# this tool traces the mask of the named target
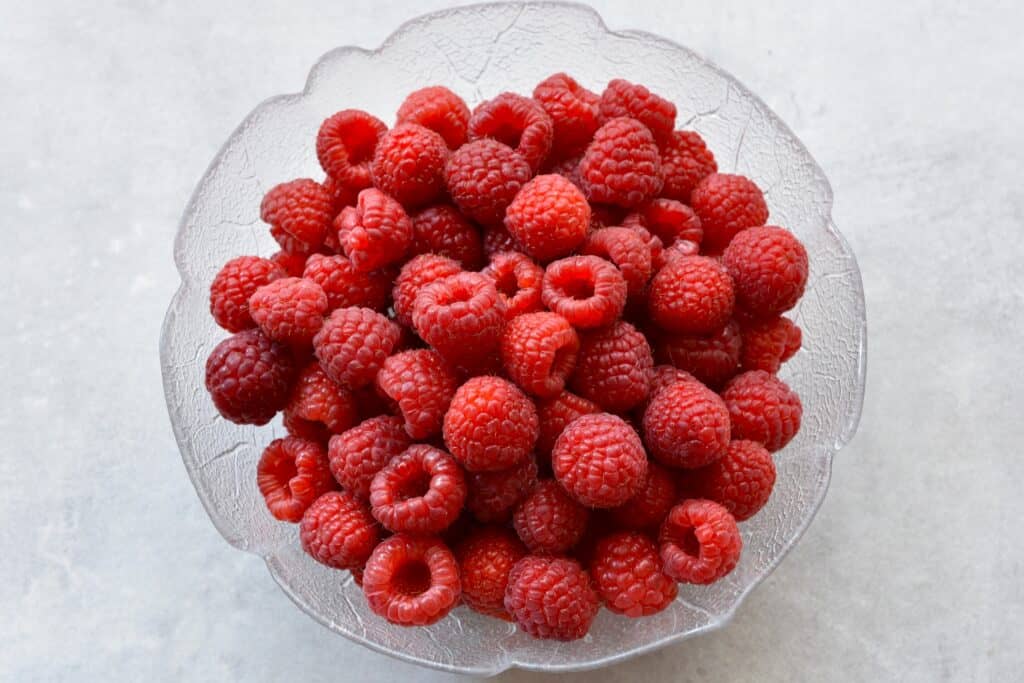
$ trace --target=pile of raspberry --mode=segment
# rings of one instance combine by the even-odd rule
[[[799,302],[808,276],[808,255],[796,236],[771,224],[764,194],[749,177],[719,173],[714,155],[697,132],[676,129],[676,106],[643,86],[616,79],[598,95],[561,72],[541,81],[530,96],[505,92],[472,108],[442,85],[417,90],[404,100],[391,127],[363,110],[342,110],[322,122],[314,146],[326,178],[290,180],[268,190],[259,208],[281,250],[269,257],[243,256],[228,262],[213,280],[209,302],[215,322],[232,334],[215,348],[206,364],[206,385],[221,416],[235,423],[263,425],[281,413],[287,435],[265,446],[255,477],[271,516],[298,525],[301,545],[314,561],[353,574],[373,612],[398,625],[429,625],[459,605],[515,624],[533,637],[568,640],[584,637],[600,607],[632,618],[658,613],[676,599],[678,583],[709,584],[729,575],[741,558],[741,523],[766,505],[776,478],[773,456],[799,431],[802,409],[798,395],[775,373],[801,346],[801,330],[786,314]]]

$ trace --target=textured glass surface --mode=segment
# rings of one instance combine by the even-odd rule
[[[863,396],[866,328],[862,286],[854,256],[830,220],[832,192],[822,171],[790,130],[756,97],[734,79],[682,46],[646,33],[609,31],[592,9],[566,4],[496,4],[467,7],[425,16],[404,25],[376,51],[342,47],[327,54],[312,68],[304,92],[271,98],[256,108],[229,138],[201,180],[182,218],[174,254],[183,281],[169,308],[160,346],[167,404],[185,466],[212,521],[231,545],[264,557],[274,578],[300,607],[330,629],[373,648],[413,662],[464,673],[492,674],[513,666],[552,671],[603,666],[725,624],[746,595],[775,567],[810,523],[828,487],[832,457],[855,433]],[[459,608],[432,628],[405,629],[393,626],[372,614],[346,572],[330,570],[302,554],[295,525],[276,522],[268,514],[255,485],[255,466],[263,445],[283,431],[278,424],[259,428],[233,425],[218,416],[203,386],[205,358],[224,334],[208,315],[208,286],[220,266],[235,255],[271,253],[277,249],[258,216],[260,196],[273,184],[297,177],[322,177],[313,149],[319,122],[340,108],[364,108],[389,123],[406,92],[427,84],[446,84],[473,104],[507,89],[529,94],[535,83],[555,70],[565,70],[597,92],[614,76],[643,82],[679,106],[678,126],[699,130],[716,154],[721,170],[748,174],[765,190],[773,222],[790,228],[805,242],[811,258],[811,282],[795,316],[803,331],[803,348],[780,374],[800,392],[805,408],[803,427],[796,439],[776,457],[778,480],[771,501],[759,515],[742,525],[744,552],[737,570],[710,587],[681,587],[679,599],[660,615],[634,621],[602,611],[585,639],[571,643],[535,641],[510,625]]]

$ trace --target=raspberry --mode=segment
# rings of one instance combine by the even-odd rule
[[[483,247],[484,253],[487,257],[492,259],[497,254],[508,251],[515,252],[520,252],[524,249],[518,244],[514,237],[502,226],[495,225],[489,227],[484,231],[483,240]]]
[[[551,164],[547,164],[544,171],[545,174],[556,174],[563,177],[582,191],[582,186],[578,170],[580,162],[582,158],[582,153],[579,153]],[[593,212],[593,207],[592,207],[591,222],[593,226],[595,219]]]
[[[398,202],[376,189],[370,188],[360,192],[356,207],[346,207],[335,220],[339,241],[346,255],[357,270],[364,272],[373,271],[403,258],[412,240],[413,232],[412,221]]]
[[[587,572],[573,559],[527,556],[517,562],[510,573],[504,601],[505,608],[519,627],[533,637],[566,641],[577,640],[586,634],[600,606],[598,598],[592,587]]]
[[[756,441],[772,452],[780,450],[789,443],[799,430],[802,416],[802,407],[799,397],[787,384],[777,377],[763,371],[750,371],[739,375],[729,382],[722,394],[732,422],[732,434],[735,439]]]
[[[407,96],[397,111],[397,124],[410,123],[418,124],[439,133],[450,149],[457,149],[466,141],[470,110],[461,98],[445,86],[431,86],[414,91]]]
[[[416,298],[422,288],[431,283],[462,272],[458,263],[447,257],[431,253],[415,256],[404,264],[399,275],[395,280],[392,296],[396,320],[404,326],[411,326],[413,309]]]
[[[358,389],[373,382],[380,368],[399,340],[400,330],[398,326],[379,313],[367,308],[350,307],[335,310],[323,325],[323,329],[314,339],[315,354],[328,376],[336,382],[352,389]]]
[[[635,532],[620,532],[601,539],[597,544],[590,567],[595,589],[610,611],[635,618],[654,614],[666,608],[677,597],[677,583],[662,571],[658,546],[644,534]]]
[[[657,345],[657,354],[659,359],[691,374],[701,382],[713,387],[719,387],[734,376],[738,370],[742,342],[738,325],[731,320],[726,326],[716,333],[708,336],[678,335],[661,335]]]
[[[377,145],[371,165],[371,173],[376,187],[405,206],[420,206],[435,200],[444,190],[444,170],[449,152],[445,141],[438,133],[417,124],[407,123],[398,125],[383,135]]]
[[[659,365],[654,368],[652,373],[650,393],[649,392],[648,401],[653,399],[660,391],[679,381],[699,381],[690,373],[670,365]]]
[[[621,315],[626,302],[627,286],[622,273],[611,263],[596,256],[575,256],[556,261],[550,264],[545,271],[542,288],[542,300],[546,307],[562,316],[578,329],[602,327],[611,324]]]
[[[358,196],[359,188],[351,187],[328,175],[321,184],[331,199],[331,204],[332,218],[336,216],[344,207],[355,205]],[[326,238],[330,238],[330,231],[329,229]]]
[[[740,357],[740,364],[743,370],[761,370],[771,373],[777,373],[783,363],[792,357],[800,349],[802,334],[800,328],[788,318],[778,317],[741,326],[742,350]]]
[[[362,272],[356,269],[346,257],[339,255],[327,256],[313,253],[309,258],[301,275],[306,279],[318,284],[327,295],[328,311],[354,306],[364,307],[380,311],[385,309],[391,280],[387,271]]]
[[[373,516],[386,528],[395,532],[424,533],[437,533],[452,524],[459,515],[466,497],[466,482],[461,469],[453,457],[441,450],[425,444],[415,444],[388,462],[374,477],[370,486],[370,503]]]
[[[530,551],[535,553],[554,554],[563,553],[575,545],[581,538],[587,525],[590,514],[588,510],[575,500],[555,481],[550,479],[539,482],[532,491],[516,508],[513,518],[514,527],[519,537]]]
[[[286,347],[271,340],[258,330],[245,330],[225,339],[216,346],[208,358],[205,370],[205,384],[220,415],[234,423],[261,425],[270,421],[287,403],[296,368],[291,355]]]
[[[659,537],[663,571],[669,576],[681,582],[696,584],[710,584],[731,572],[738,563],[742,547],[742,541],[735,519],[724,507],[712,501],[700,499],[689,499],[672,508],[662,525]]]
[[[454,371],[442,357],[432,350],[421,349],[399,353],[387,358],[377,376],[377,385],[380,393],[395,402],[404,420],[406,432],[414,439],[426,439],[440,432],[445,414],[457,387],[457,379]]]
[[[404,626],[423,626],[435,623],[444,617],[458,603],[461,592],[458,564],[453,554],[441,540],[433,536],[416,536],[398,534],[379,543],[369,558],[363,572],[362,585],[370,610],[392,623]]]
[[[688,240],[679,239],[672,243],[672,245],[663,251],[662,256],[665,265],[683,257],[692,256],[698,256],[700,248],[698,243]]]
[[[505,320],[511,320],[516,317],[542,309],[541,292],[544,270],[527,256],[516,251],[501,251],[491,256],[490,263],[481,273],[492,280],[506,307]]]
[[[664,198],[657,198],[624,219],[624,223],[639,223],[658,238],[665,245],[670,246],[678,240],[687,240],[699,244],[704,236],[699,218],[692,208],[678,201]]]
[[[567,255],[583,243],[590,224],[590,207],[582,191],[561,175],[550,174],[537,176],[525,184],[506,210],[505,225],[509,232],[524,248],[529,255],[541,261],[548,261]]]
[[[467,143],[451,154],[446,169],[446,185],[453,201],[466,216],[484,225],[490,226],[502,224],[506,209],[521,188],[530,180],[532,173],[529,163],[515,150],[495,140],[485,139]]]
[[[289,277],[302,277],[307,260],[307,255],[300,253],[293,253],[282,249],[272,255],[269,260],[277,264]]]
[[[715,501],[725,507],[737,521],[744,521],[758,512],[769,499],[776,477],[776,470],[770,453],[759,442],[738,440],[731,442],[725,454],[711,465],[696,471],[696,485],[702,497]]]
[[[735,299],[732,280],[723,266],[713,259],[699,256],[678,258],[660,270],[651,282],[648,303],[649,312],[653,322],[663,329],[672,332],[700,335],[713,333],[722,328],[732,315]]]
[[[717,164],[713,153],[708,149],[704,140],[698,133],[690,131],[674,131],[662,148],[662,163],[664,178],[663,197],[689,203],[692,191],[700,181],[709,175],[717,172]]]
[[[783,228],[772,226],[747,229],[736,236],[723,253],[723,263],[735,282],[737,305],[749,315],[759,318],[770,318],[793,308],[803,294],[808,276],[808,257],[805,248],[793,234]]]
[[[430,253],[448,257],[458,262],[467,270],[475,270],[479,268],[483,259],[483,253],[480,235],[476,228],[454,207],[448,204],[439,204],[424,209],[412,216],[413,224],[413,239],[410,255]]]
[[[645,337],[630,324],[620,321],[611,326],[582,335],[575,370],[570,382],[573,390],[582,397],[593,401],[607,411],[616,412],[626,412],[644,400],[648,394],[653,361],[650,348]]]
[[[619,527],[633,529],[646,529],[659,525],[677,499],[675,482],[672,475],[667,469],[656,463],[650,462],[639,491],[621,505],[609,510],[609,517]]]
[[[533,450],[538,435],[538,420],[534,404],[512,383],[498,377],[483,376],[470,379],[457,390],[444,419],[443,430],[445,444],[456,460],[469,471],[486,471],[506,469],[522,463]]]
[[[471,140],[490,138],[498,141],[516,150],[530,166],[532,171],[536,171],[544,160],[552,146],[554,130],[551,118],[537,102],[517,94],[506,92],[480,104],[474,109],[469,122],[469,136]]]
[[[354,425],[357,420],[357,409],[351,392],[332,381],[315,360],[300,373],[292,390],[290,399],[284,410],[286,423],[290,433],[319,441],[326,442],[330,435],[342,432]]]
[[[504,607],[504,596],[508,583],[509,574],[514,564],[526,554],[526,549],[516,536],[506,529],[497,527],[485,527],[474,530],[456,549],[462,586],[462,599],[474,611],[505,620],[510,619]]]
[[[257,484],[269,510],[277,520],[298,523],[307,509],[320,496],[335,487],[331,477],[326,455],[322,447],[313,441],[290,436],[272,441],[265,449],[257,465]]]
[[[551,458],[553,472],[558,482],[577,500],[588,507],[607,508],[620,505],[637,493],[642,485],[646,474],[647,462],[645,451],[637,433],[621,418],[605,413],[582,416],[569,424],[555,442]]]
[[[364,111],[350,109],[338,112],[324,121],[319,130],[316,142],[316,153],[321,166],[327,174],[346,186],[360,190],[369,186],[371,182],[370,163],[379,140],[387,129],[384,123]]]
[[[297,346],[307,346],[323,325],[323,316],[329,307],[325,292],[316,283],[300,278],[285,277],[277,279],[256,289],[249,301],[249,310],[252,318],[267,336],[276,341]]]
[[[299,244],[294,244],[275,236],[284,248],[288,251],[314,250],[321,246],[332,219],[332,198],[322,186],[314,180],[303,178],[277,185],[267,192],[261,203],[260,210],[261,219]]]
[[[533,488],[537,481],[538,468],[534,457],[528,457],[523,463],[509,469],[486,472],[472,472],[467,474],[468,495],[466,501],[466,507],[480,522],[507,522],[514,508]]]
[[[368,500],[372,478],[392,459],[404,451],[412,442],[405,430],[402,418],[391,416],[380,416],[369,419],[350,429],[331,437],[328,450],[330,469],[336,481],[346,490],[361,500]]]
[[[380,530],[364,504],[346,491],[331,491],[322,495],[305,511],[300,524],[300,539],[303,549],[318,562],[336,569],[359,569],[364,565],[380,538]]]
[[[228,261],[217,274],[210,287],[210,311],[218,325],[230,332],[237,332],[256,326],[249,313],[248,299],[260,287],[286,275],[284,270],[277,264],[270,260],[252,256],[243,256]]]
[[[625,222],[628,217],[632,215],[628,210],[621,207],[610,205],[592,204],[592,211],[591,230],[593,231],[605,227],[615,227],[619,226],[630,227]]]
[[[562,393],[567,377],[572,373],[580,341],[576,332],[566,319],[554,313],[538,312],[520,316],[512,320],[506,328],[501,347],[503,363],[508,376],[527,392],[540,397],[552,397]]]
[[[764,225],[768,217],[768,209],[762,192],[750,179],[740,175],[714,173],[704,178],[692,191],[690,205],[700,219],[704,234],[703,249],[709,253],[718,253],[728,245],[735,235],[747,228]]]
[[[555,441],[569,423],[581,416],[600,412],[600,406],[592,402],[567,391],[563,391],[556,397],[539,401],[537,405],[539,428],[539,435],[536,450],[539,457],[549,461]]]
[[[631,83],[623,79],[615,79],[609,82],[600,99],[599,110],[603,121],[620,117],[630,117],[636,119],[650,130],[656,140],[663,143],[671,139],[676,117],[676,108],[674,104],[648,90],[645,86]]]
[[[648,246],[651,256],[651,272],[656,273],[661,270],[668,261],[665,256],[665,249],[661,240],[650,232],[642,225],[638,222],[626,222],[621,226],[628,228],[641,237],[642,241]]]
[[[280,247],[282,251],[304,258],[314,251],[314,248],[307,244],[296,239],[286,232],[278,225],[271,225],[269,232],[270,234]]]
[[[643,416],[643,429],[646,444],[652,456],[670,467],[695,468],[710,464],[722,456],[728,447],[730,436],[730,423],[728,409],[720,397],[699,383],[682,381],[674,383],[660,391],[650,402]]]
[[[460,273],[431,283],[421,289],[415,300],[412,317],[414,326],[420,337],[444,356],[460,366],[472,364],[497,350],[502,336],[505,318],[505,307],[492,280],[478,273]]]
[[[540,104],[552,121],[554,134],[552,149],[552,156],[562,157],[582,151],[586,146],[599,126],[599,96],[581,86],[570,76],[564,73],[556,73],[540,82],[533,91],[533,99]]]
[[[652,273],[651,260],[651,249],[637,232],[625,227],[609,227],[597,230],[588,236],[582,250],[582,254],[599,256],[613,263],[621,272],[626,284],[628,297],[642,294]]]
[[[650,131],[639,121],[629,118],[613,118],[599,129],[582,157],[579,167],[580,180],[587,197],[592,202],[606,203],[627,208],[639,206],[656,196],[662,185],[660,154]]]

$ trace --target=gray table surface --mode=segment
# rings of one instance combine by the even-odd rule
[[[277,588],[260,560],[227,546],[204,515],[181,465],[164,411],[156,341],[164,309],[178,282],[170,251],[178,216],[208,161],[237,122],[263,97],[299,89],[313,60],[337,44],[377,45],[402,19],[445,2],[375,2],[372,13],[347,2],[80,2],[2,0],[0,9],[0,244],[6,249],[0,298],[0,439],[0,680],[287,680],[432,681],[458,678],[391,660],[335,636],[298,611]],[[828,173],[836,193],[834,217],[860,258],[871,330],[868,393],[859,434],[837,459],[831,491],[806,537],[724,630],[606,670],[566,677],[579,681],[1019,680],[1024,671],[1024,553],[1019,521],[1024,513],[1021,406],[1024,275],[1021,107],[1024,103],[1024,12],[1018,4],[872,0],[855,3],[730,2],[595,2],[611,27],[658,31],[707,55],[762,96],[800,136]],[[536,674],[510,672],[502,680],[531,680]]]

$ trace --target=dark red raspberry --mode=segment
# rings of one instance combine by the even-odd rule
[[[544,273],[541,299],[547,308],[563,317],[578,329],[602,327],[611,324],[620,316],[625,305],[627,290],[626,282],[621,272],[611,263],[597,256],[573,256],[550,263]]]
[[[654,614],[661,611],[674,601],[677,595],[677,583],[662,571],[658,546],[647,536],[641,533],[628,531],[613,534],[602,539],[597,543],[590,569],[596,591],[610,611],[635,618]]]
[[[540,397],[552,397],[561,393],[574,367],[579,344],[578,334],[564,317],[548,312],[539,312],[520,316],[510,321],[506,328],[501,347],[504,367],[509,377],[527,392]]]
[[[700,219],[704,235],[702,247],[707,253],[718,253],[725,249],[735,235],[747,228],[764,225],[768,217],[768,209],[762,192],[750,179],[740,175],[714,173],[704,178],[692,191],[690,205]]]
[[[592,204],[592,213],[591,230],[593,231],[605,227],[611,227],[624,226],[626,218],[632,214],[627,209],[617,206],[602,204]]]
[[[646,475],[638,492],[623,504],[608,511],[609,517],[617,527],[633,529],[647,529],[659,525],[677,499],[676,488],[673,476],[667,469],[654,462],[649,462]]]
[[[676,108],[674,104],[650,91],[643,85],[631,83],[623,79],[615,79],[609,82],[600,99],[599,109],[603,122],[618,117],[630,117],[636,119],[650,130],[656,140],[662,143],[670,140],[675,124]]]
[[[602,413],[582,416],[569,424],[555,442],[551,458],[553,472],[558,482],[580,503],[593,508],[611,508],[622,504],[640,490],[646,474],[647,458],[639,436],[625,421],[614,415]]]
[[[504,218],[506,209],[519,191],[531,179],[532,171],[528,162],[514,149],[495,140],[485,139],[467,143],[451,154],[446,169],[446,185],[453,201],[466,216],[486,226],[500,225]]]
[[[466,506],[476,519],[482,522],[503,522],[508,521],[514,508],[527,495],[531,492],[537,481],[538,468],[534,457],[528,457],[523,463],[509,469],[485,472],[471,472],[466,475],[468,488]]]
[[[619,268],[626,283],[628,296],[637,296],[642,294],[652,274],[651,257],[651,249],[640,234],[633,230],[623,227],[609,227],[597,230],[588,236],[582,250],[582,254],[599,256],[609,261]]]
[[[269,259],[283,269],[287,276],[294,277],[302,277],[307,260],[307,255],[302,253],[293,253],[282,249],[272,255]]]
[[[437,533],[452,524],[459,515],[466,497],[466,484],[463,472],[453,457],[444,451],[425,444],[414,444],[401,454],[391,459],[373,478],[370,488],[370,503],[373,516],[386,528],[395,532],[424,533]]]
[[[421,338],[454,364],[461,366],[468,366],[497,351],[503,333],[505,318],[505,305],[491,279],[478,273],[460,273],[431,283],[422,288],[416,297],[412,316],[414,327]]]
[[[740,357],[740,364],[743,370],[761,370],[772,373],[777,373],[783,363],[792,357],[801,347],[802,334],[800,328],[788,318],[778,317],[741,325],[742,349]]]
[[[538,431],[538,420],[534,404],[511,382],[491,375],[471,378],[457,390],[444,419],[443,429],[445,443],[454,457],[469,471],[488,471],[505,469],[516,466],[528,458],[536,442]]]
[[[689,499],[672,508],[662,526],[659,537],[663,571],[669,576],[681,582],[696,584],[710,584],[731,572],[739,562],[742,546],[742,540],[735,519],[724,507],[712,501],[700,499]]]
[[[269,338],[296,346],[307,346],[323,325],[323,317],[328,307],[328,299],[320,286],[308,280],[287,277],[277,279],[258,288],[249,299],[249,309],[251,317]]]
[[[613,118],[598,130],[583,156],[579,166],[580,179],[584,191],[590,201],[630,208],[642,205],[657,195],[662,185],[660,154],[650,131],[639,121],[629,118]]]
[[[216,346],[208,358],[205,370],[205,384],[219,413],[233,423],[262,425],[270,421],[287,403],[296,371],[292,355],[286,347],[271,340],[258,330],[245,330],[225,339]]]
[[[485,229],[483,236],[483,247],[485,256],[491,259],[497,254],[508,251],[515,252],[522,252],[523,248],[507,230],[502,226],[496,224]]]
[[[458,603],[461,593],[458,564],[453,554],[441,540],[433,536],[418,536],[398,534],[378,543],[363,569],[362,585],[370,610],[392,623],[404,626],[423,626],[435,623],[448,614]]]
[[[560,158],[583,151],[599,126],[599,96],[581,86],[570,76],[564,73],[556,73],[540,82],[533,91],[533,99],[537,101],[549,116],[553,124],[554,138],[551,154]]]
[[[788,444],[799,430],[802,416],[802,406],[798,395],[782,379],[763,371],[750,371],[739,375],[729,382],[722,394],[731,419],[733,439],[761,442],[771,453],[780,450]]]
[[[769,499],[776,477],[776,469],[771,455],[759,442],[738,440],[731,442],[725,454],[711,465],[696,471],[696,486],[701,496],[723,505],[739,522],[748,519],[758,512]]]
[[[331,176],[329,174],[321,184],[327,192],[331,199],[331,208],[333,216],[337,216],[344,207],[355,205],[358,196],[359,188],[351,187]],[[331,231],[328,229],[327,238],[331,237]],[[325,245],[329,241],[325,238]]]
[[[651,350],[645,337],[630,324],[620,321],[611,326],[581,335],[581,344],[574,373],[571,379],[571,387],[577,394],[596,403],[606,410],[613,412],[626,412],[646,399],[650,386],[650,376],[653,365]]]
[[[332,199],[323,186],[311,179],[303,178],[277,185],[267,192],[261,203],[260,210],[261,219],[300,244],[296,245],[284,240],[278,240],[287,251],[315,250],[321,246],[332,219]]]
[[[421,125],[407,123],[398,125],[383,135],[378,143],[371,165],[371,172],[375,186],[407,207],[421,206],[435,200],[444,190],[444,170],[449,153],[447,145],[441,135]]]
[[[477,270],[483,261],[483,252],[480,233],[456,208],[448,204],[439,204],[424,209],[412,216],[414,234],[410,255],[430,253],[448,257],[460,263],[462,267],[468,270]]]
[[[590,513],[555,481],[550,479],[539,482],[528,496],[520,502],[514,513],[513,522],[517,534],[531,552],[547,554],[564,553],[576,544],[584,533]]]
[[[682,381],[674,383],[660,391],[650,402],[643,416],[644,439],[651,455],[665,465],[681,468],[698,468],[712,463],[724,454],[730,441],[730,423],[728,409],[719,396],[699,383]]]
[[[730,321],[726,326],[716,333],[708,336],[680,335],[660,335],[656,347],[658,359],[663,362],[668,363],[691,374],[704,384],[718,388],[738,372],[742,342],[739,327],[734,321]]]
[[[399,275],[395,280],[392,296],[396,320],[403,325],[412,326],[412,314],[415,301],[422,288],[431,283],[462,272],[458,263],[447,257],[431,253],[415,256],[404,264]]]
[[[327,457],[322,446],[314,441],[290,436],[272,441],[265,449],[257,465],[257,485],[271,513],[277,520],[298,523],[307,509],[318,497],[334,488],[334,481],[331,477]]]
[[[707,147],[704,140],[698,133],[691,131],[674,131],[662,148],[662,163],[664,178],[663,197],[689,203],[692,191],[700,181],[709,175],[717,172],[717,165],[714,155]]]
[[[550,174],[536,177],[524,185],[506,210],[505,226],[518,243],[522,245],[528,254],[540,261],[545,262],[568,254],[581,245],[586,236],[590,223],[590,207],[582,192],[562,175]]]
[[[340,433],[353,426],[357,420],[357,411],[354,399],[350,391],[331,380],[316,361],[312,361],[300,374],[292,391],[290,400],[285,409],[285,419],[290,433],[319,441],[326,441],[331,435]]]
[[[540,167],[552,146],[554,131],[552,120],[541,106],[533,100],[514,93],[504,92],[490,100],[484,101],[474,109],[469,122],[469,136],[471,140],[490,138],[498,141],[516,150],[527,162],[534,172]]]
[[[313,253],[306,263],[302,276],[320,286],[327,296],[329,311],[352,306],[363,307],[381,311],[386,308],[387,298],[391,284],[390,274],[386,271],[361,272],[357,270],[346,257],[339,255],[327,256]]]
[[[566,641],[576,640],[585,636],[600,606],[598,598],[592,587],[588,574],[576,561],[563,558],[527,556],[517,562],[510,573],[508,586],[504,600],[505,608],[515,622],[523,631],[536,638]]]
[[[325,172],[347,187],[355,189],[364,189],[371,184],[370,162],[373,157],[378,141],[387,129],[385,124],[365,111],[348,109],[338,112],[324,121],[319,130],[316,142],[316,153],[321,166]]]
[[[331,471],[336,481],[346,490],[361,500],[368,500],[372,478],[392,459],[404,451],[412,442],[404,428],[403,418],[391,416],[379,416],[367,420],[352,428],[331,437],[328,450],[328,454]]]
[[[624,219],[625,223],[638,222],[660,239],[665,246],[670,246],[678,240],[687,240],[699,244],[703,238],[703,231],[699,218],[692,208],[678,201],[664,198],[656,198]]]
[[[455,371],[440,355],[431,350],[421,349],[399,353],[388,358],[377,375],[377,384],[379,392],[394,402],[403,417],[407,433],[414,439],[426,439],[441,432],[445,414],[458,386]]]
[[[303,549],[317,561],[335,569],[361,569],[380,539],[380,530],[366,506],[346,491],[331,491],[322,495],[305,511],[300,524],[300,539]]]
[[[536,449],[539,458],[546,462],[550,460],[551,451],[557,438],[568,424],[577,418],[587,414],[598,413],[602,409],[597,404],[564,390],[557,397],[538,401],[537,406],[539,425],[539,434]]]
[[[270,260],[252,256],[243,256],[228,261],[215,276],[210,288],[210,311],[218,325],[230,332],[237,332],[256,326],[250,315],[248,302],[253,293],[260,287],[286,275],[282,267]]]
[[[470,111],[463,99],[444,86],[430,86],[411,92],[399,108],[397,114],[397,124],[412,123],[423,126],[440,134],[449,148],[456,149],[466,142]]]
[[[709,257],[692,256],[677,259],[660,270],[651,281],[648,303],[648,307],[652,321],[663,329],[672,332],[697,335],[711,334],[721,329],[728,321],[732,314],[735,301],[732,279],[721,264]]]
[[[545,270],[524,254],[514,251],[501,251],[491,256],[490,263],[481,273],[494,281],[496,288],[506,307],[506,321],[522,315],[542,310],[541,289]]]
[[[336,382],[352,389],[357,389],[372,383],[385,360],[392,352],[399,339],[400,328],[381,314],[367,308],[349,307],[336,310],[331,314],[314,340],[315,354],[327,374]]]
[[[723,263],[735,282],[737,305],[750,316],[762,319],[773,317],[793,308],[803,294],[808,276],[808,257],[805,248],[793,234],[783,228],[771,226],[746,229],[735,237],[723,254]]]
[[[364,272],[372,271],[403,259],[412,241],[413,233],[412,221],[399,203],[375,188],[369,188],[360,192],[356,207],[346,207],[335,220],[339,241],[346,255],[357,270]]]
[[[505,620],[511,619],[504,607],[504,597],[508,582],[509,573],[516,562],[526,555],[526,549],[516,536],[507,529],[498,527],[481,527],[471,532],[459,545],[456,550],[462,586],[462,597],[465,604],[475,611]]]

